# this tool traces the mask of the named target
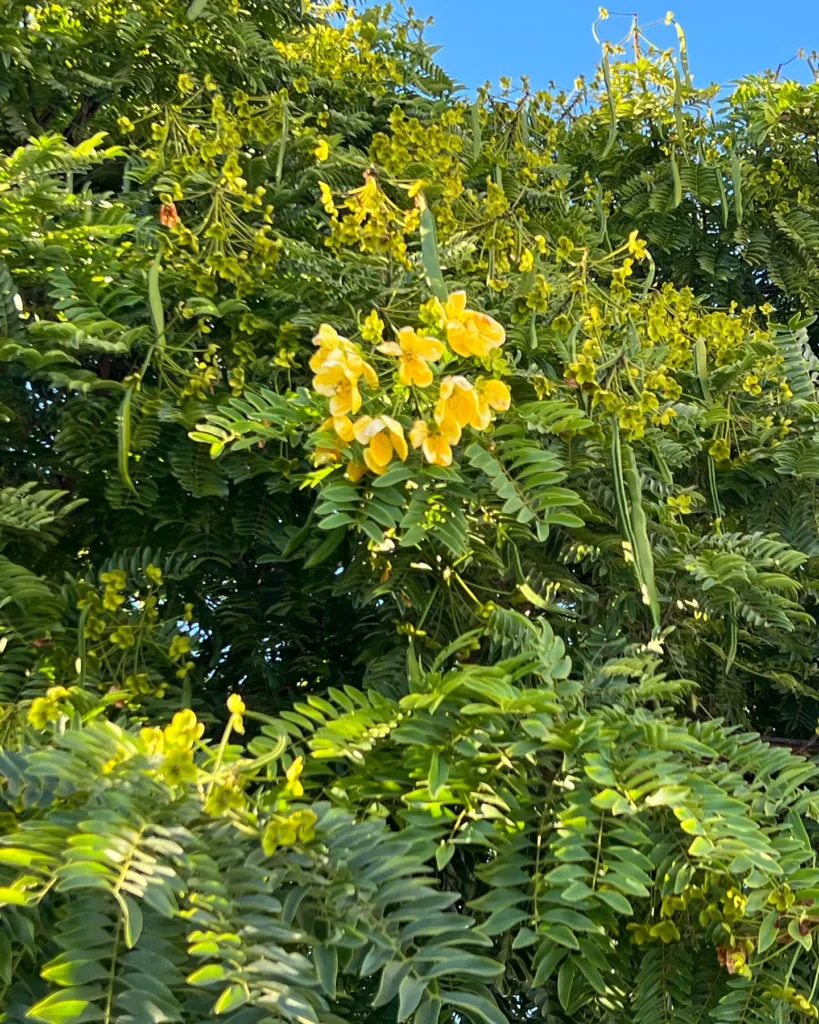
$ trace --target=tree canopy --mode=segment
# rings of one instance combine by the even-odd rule
[[[503,1024],[508,1021],[748,1024],[818,1018],[819,764],[816,760],[819,416],[812,329],[819,300],[819,87],[766,73],[721,89],[694,84],[680,25],[620,28],[600,9],[601,67],[569,93],[507,82],[470,96],[443,71],[414,14],[297,0],[8,0],[0,14],[0,749],[0,1022],[233,1024]]]

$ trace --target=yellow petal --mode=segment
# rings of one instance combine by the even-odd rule
[[[395,452],[402,461],[406,460],[408,453],[408,447],[404,435],[403,428],[399,422],[389,417],[383,415],[382,420],[387,428],[392,446]]]
[[[494,348],[504,343],[506,336],[505,330],[501,324],[488,315],[483,313],[474,313],[474,321],[477,325],[480,336],[489,344]]]
[[[362,361],[361,365],[364,378],[366,382],[371,388],[376,389],[379,387],[379,382],[377,373],[371,365],[365,361]]]
[[[450,444],[457,444],[461,437],[462,431],[460,426],[456,420],[450,417],[444,417],[438,426],[438,432],[445,441]]]
[[[402,348],[397,342],[386,342],[377,346],[377,351],[388,355],[399,356],[402,354]]]
[[[349,416],[343,416],[332,418],[333,429],[340,439],[346,443],[352,442],[354,435],[353,424]]]
[[[347,464],[345,475],[352,482],[357,482],[367,473],[367,466],[358,462],[352,461]]]
[[[331,347],[341,339],[336,330],[330,324],[322,323],[313,339],[314,345],[325,347]]]
[[[412,327],[406,326],[399,329],[398,334],[398,343],[403,353],[414,352],[416,336],[416,332]]]
[[[401,361],[399,371],[399,378],[401,382],[408,386],[414,384],[420,387],[427,387],[433,380],[433,374],[425,361],[421,359],[412,357],[404,357]]]
[[[470,425],[477,430],[482,431],[488,428],[492,421],[492,416],[488,404],[485,400],[479,399],[476,409],[472,413],[470,417]]]
[[[425,336],[417,336],[416,340],[415,351],[418,357],[424,360],[431,361],[435,361],[441,358],[445,352],[445,348],[442,342],[431,337]]]
[[[450,346],[455,353],[465,358],[469,357],[473,354],[468,343],[468,336],[466,327],[458,321],[450,320],[446,324],[447,340]]]
[[[369,443],[371,437],[370,428],[374,421],[372,417],[365,415],[360,417],[352,424],[353,434],[354,438],[360,443],[365,445]]]
[[[409,434],[410,440],[414,448],[420,447],[428,435],[429,431],[426,423],[421,420],[417,420],[411,429]]]
[[[382,475],[386,469],[386,465],[380,465],[374,460],[371,448],[364,449],[363,455],[367,468],[377,475]]]
[[[449,466],[452,462],[452,451],[450,445],[438,434],[433,434],[423,443],[423,450],[426,460],[431,464],[443,466]]]
[[[370,442],[368,450],[376,464],[382,467],[388,465],[392,458],[393,454],[393,445],[387,431],[382,431],[374,436]]]
[[[504,382],[492,379],[485,382],[482,389],[484,397],[489,406],[498,411],[505,411],[509,409],[511,402],[511,395],[510,390]]]
[[[467,296],[465,291],[459,290],[451,294],[448,299],[445,308],[447,320],[458,320],[464,312],[466,308]]]

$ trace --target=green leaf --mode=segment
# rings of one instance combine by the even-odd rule
[[[191,0],[186,12],[186,16],[189,21],[194,21],[204,12],[207,6],[208,0]]]
[[[428,784],[429,785],[430,795],[433,800],[437,799],[441,789],[445,786],[449,776],[449,764],[446,758],[439,754],[438,751],[432,751]]]
[[[564,960],[559,969],[558,974],[557,992],[559,1001],[564,1010],[568,1012],[571,1004],[571,997],[573,985],[576,975],[576,959],[571,957]]]
[[[5,904],[24,905],[28,902],[28,897],[24,891],[8,887],[0,887],[0,906]]]
[[[766,951],[776,940],[778,933],[778,922],[780,914],[777,910],[772,910],[765,917],[760,927],[758,938],[758,950],[760,954]]]
[[[399,984],[399,1003],[397,1019],[399,1023],[405,1020],[414,1013],[427,987],[427,979],[408,974]]]
[[[335,999],[336,989],[336,979],[338,967],[338,957],[337,950],[333,947],[315,946],[313,950],[313,957],[318,977],[323,990],[331,999]]]
[[[579,950],[579,945],[574,935],[570,929],[564,925],[560,924],[552,924],[542,927],[542,933],[546,936],[561,945],[573,950]]]
[[[103,997],[103,989],[99,986],[81,986],[55,992],[35,1004],[27,1013],[27,1017],[50,1024],[70,1024],[96,1018],[97,1014],[93,1012],[89,1018],[88,1011],[94,1010],[93,1002]]]
[[[204,966],[198,969],[188,976],[187,983],[196,986],[206,986],[222,982],[226,980],[230,973],[228,969],[224,964],[218,963],[213,963]]]
[[[379,988],[371,1005],[376,1008],[386,1005],[392,1001],[398,993],[399,987],[411,970],[411,966],[409,962],[393,961],[386,964],[383,969]]]
[[[413,1024],[438,1024],[442,1004],[439,998],[426,990],[413,1019]]]
[[[100,962],[99,954],[91,951],[73,950],[57,957],[44,966],[40,973],[45,980],[64,987],[80,986],[108,978],[110,970]]]
[[[599,994],[604,995],[607,989],[604,979],[597,967],[582,956],[582,955],[574,959],[574,963],[577,968],[584,976],[594,990]]]
[[[139,940],[143,927],[143,914],[139,903],[130,895],[117,893],[117,898],[123,912],[123,933],[126,945],[131,950]]]
[[[452,1006],[466,1014],[474,1024],[507,1024],[506,1018],[500,1011],[494,1002],[488,998],[471,992],[462,991],[442,992],[441,997],[443,1003]]]
[[[246,989],[240,983],[233,983],[225,988],[217,1000],[214,1006],[214,1011],[217,1015],[229,1012],[244,1004],[248,999],[248,994]]]

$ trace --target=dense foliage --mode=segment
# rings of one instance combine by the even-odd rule
[[[635,23],[622,44],[603,42],[601,71],[569,95],[507,84],[469,100],[438,66],[415,17],[291,0],[9,0],[0,16],[0,434],[0,1021],[307,1023],[450,1021],[762,1022],[817,1018],[819,764],[816,760],[819,414],[810,331],[819,301],[819,88],[771,75],[741,81],[729,95],[693,84],[683,31],[670,18],[653,44]]]

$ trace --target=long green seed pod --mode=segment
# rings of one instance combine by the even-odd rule
[[[123,481],[130,491],[137,492],[129,472],[129,460],[131,440],[131,404],[135,386],[128,386],[123,397],[118,414],[118,463],[119,471]]]
[[[642,489],[633,450],[626,444],[623,453],[624,459],[623,472],[624,480],[629,492],[631,503],[631,522],[635,546],[634,551],[635,565],[639,567],[643,602],[648,605],[651,612],[655,635],[659,632],[661,620],[659,603],[655,581],[653,556],[648,536],[646,519],[642,505]]]

